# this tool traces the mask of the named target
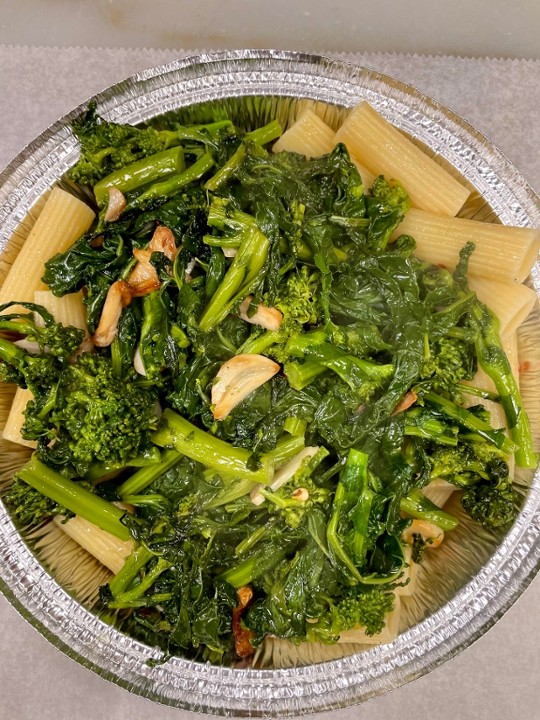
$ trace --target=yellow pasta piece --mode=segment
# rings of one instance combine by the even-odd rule
[[[518,327],[523,323],[533,309],[537,299],[536,293],[531,288],[519,283],[510,283],[496,281],[490,278],[478,276],[471,276],[468,282],[470,289],[475,292],[479,300],[490,308],[499,320],[501,335],[516,333]]]
[[[70,325],[83,330],[87,330],[86,315],[86,309],[83,303],[83,297],[82,292],[73,293],[60,297],[56,297],[51,291],[45,290],[39,290],[34,293],[34,302],[45,307],[52,314],[56,321],[64,325]]]
[[[351,160],[355,165],[361,177],[364,187],[366,190],[371,187],[374,181],[376,176],[370,171],[355,157],[351,154]]]
[[[32,392],[27,389],[18,388],[15,394],[8,417],[7,417],[5,425],[2,431],[2,438],[9,441],[32,448],[36,448],[38,444],[34,441],[26,440],[22,438],[21,431],[25,418],[23,414],[28,402],[33,398]]]
[[[66,521],[62,516],[55,516],[54,521],[58,527],[115,574],[119,572],[123,566],[127,557],[132,553],[134,546],[133,541],[129,540],[125,541],[119,539],[83,518],[76,516]]]
[[[307,109],[300,116],[294,124],[283,133],[273,146],[273,152],[287,151],[301,154],[308,158],[319,157],[332,151],[336,144],[334,138],[335,132],[311,110]]]
[[[485,223],[473,220],[446,217],[411,208],[394,233],[394,238],[402,234],[412,235],[416,242],[416,256],[425,261],[453,270],[459,259],[459,252],[467,242],[475,242],[475,249],[470,258],[469,265],[469,275],[485,276],[500,282],[524,282],[537,258],[540,247],[540,230]]]
[[[44,272],[44,262],[58,252],[63,252],[89,228],[95,216],[93,211],[82,201],[61,189],[54,188],[35,224],[15,260],[0,290],[0,304],[14,300],[34,302],[34,291],[47,288],[40,280]]]
[[[440,478],[438,478],[431,481],[427,486],[422,489],[423,495],[436,505],[442,508],[452,494],[456,490],[455,486]]]
[[[373,173],[382,174],[389,180],[394,179],[399,180],[408,192],[413,206],[418,208],[445,215],[455,216],[470,194],[464,186],[385,119],[365,101],[353,109],[336,134],[335,142],[344,142],[350,153]]]
[[[361,628],[355,628],[342,632],[338,641],[340,643],[369,644],[374,645],[392,642],[398,636],[401,608],[401,602],[399,596],[396,596],[394,609],[388,614],[386,624],[381,632],[372,636],[366,634],[365,629]]]

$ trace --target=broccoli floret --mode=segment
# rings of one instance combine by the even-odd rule
[[[431,388],[438,392],[447,393],[450,397],[460,400],[461,394],[458,385],[464,379],[470,380],[474,375],[476,367],[474,348],[471,344],[458,339],[443,337],[430,343],[429,354],[426,358],[419,376],[424,380],[429,380]]]
[[[399,181],[395,180],[387,180],[381,175],[374,180],[370,190],[371,196],[379,201],[380,204],[392,209],[396,208],[405,213],[410,209],[410,199],[407,193]]]
[[[157,153],[178,142],[176,133],[169,131],[158,131],[152,128],[139,128],[105,121],[97,115],[95,102],[89,106],[87,112],[72,124],[73,131],[81,145],[81,157],[68,174],[69,178],[75,182],[84,185],[92,185],[110,173],[141,158]]]
[[[380,632],[384,627],[388,613],[393,610],[395,602],[394,593],[375,589],[367,591],[356,588],[347,589],[345,596],[335,607],[336,619],[340,632],[360,626],[364,628],[367,635],[374,635]]]
[[[444,479],[459,486],[467,486],[480,482],[489,481],[495,484],[500,484],[506,482],[508,475],[508,467],[505,454],[498,448],[490,443],[475,442],[470,444],[460,444],[455,447],[436,448],[431,455],[431,478],[444,478]]]
[[[284,286],[280,287],[275,303],[276,307],[283,313],[286,322],[292,321],[303,325],[307,324],[312,325],[318,324],[322,318],[322,309],[320,301],[320,274],[311,270],[303,264],[299,269],[288,274]]]
[[[37,343],[41,352],[47,351],[48,353],[57,357],[67,358],[74,354],[80,345],[84,337],[84,331],[72,326],[65,326],[56,322],[53,317],[44,307],[34,303],[10,302],[0,306],[0,330],[9,331],[24,336],[26,340]],[[4,312],[11,307],[20,305],[31,312],[25,313],[18,311],[8,314]],[[36,319],[39,315],[42,324],[37,324]]]
[[[79,476],[84,474],[91,464],[96,462],[126,464],[149,444],[149,432],[154,429],[157,422],[155,406],[155,396],[152,390],[140,388],[131,380],[116,378],[109,360],[95,354],[85,353],[79,357],[77,362],[66,366],[59,375],[53,403],[39,396],[28,403],[25,413],[27,420],[23,429],[23,436],[29,437],[33,428],[32,419],[38,417],[43,421],[41,431],[36,439],[40,440],[39,455],[54,466],[61,465],[72,465]]]
[[[21,526],[37,525],[55,515],[60,514],[70,516],[69,512],[53,500],[45,496],[18,478],[15,478],[10,487],[5,497],[5,502],[11,510],[13,517],[19,522]]]
[[[0,318],[0,329],[12,332],[22,336],[27,340],[37,343],[40,352],[32,353],[3,338],[0,338],[0,381],[14,383],[23,388],[29,388],[35,395],[49,390],[55,385],[58,374],[68,358],[77,350],[84,336],[83,331],[71,326],[65,327],[55,321],[45,308],[31,303],[17,303],[40,315],[44,322],[43,328],[36,324],[32,314],[19,313],[3,314]],[[15,303],[0,305],[1,313]]]
[[[336,603],[330,606],[328,613],[319,618],[318,622],[307,626],[307,640],[331,643],[336,641],[342,632],[358,628],[363,629],[367,635],[371,636],[380,633],[385,625],[388,614],[395,608],[395,596],[391,590],[379,588],[367,589],[361,586],[357,586],[353,588],[347,588],[342,598]]]
[[[461,503],[465,511],[475,520],[488,529],[493,530],[506,529],[515,519],[518,512],[519,496],[510,485],[499,487],[486,484],[479,484],[468,488],[463,494]]]
[[[307,512],[317,507],[324,509],[328,507],[330,492],[327,488],[317,486],[312,479],[303,473],[275,492],[263,491],[265,497],[268,501],[268,509],[271,514],[276,514],[282,517],[288,526],[295,529],[301,526],[306,516]]]

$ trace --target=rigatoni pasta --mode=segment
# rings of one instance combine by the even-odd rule
[[[8,417],[6,419],[2,432],[2,439],[34,449],[38,446],[35,441],[27,440],[22,437],[21,430],[25,420],[24,411],[29,401],[34,397],[30,390],[21,388],[17,388]]]
[[[335,136],[335,142],[343,142],[347,147],[351,155],[355,157],[373,173],[382,174],[388,179],[398,179],[408,192],[414,207],[445,215],[455,216],[469,196],[469,190],[433,160],[371,107],[367,102],[363,101],[353,109]]]
[[[499,320],[500,332],[502,336],[514,334],[518,328],[530,314],[537,300],[536,293],[530,288],[525,285],[518,283],[500,282],[487,277],[471,275],[468,281],[469,288],[476,293],[478,299],[489,307]]]
[[[34,302],[45,307],[52,314],[56,321],[64,325],[71,325],[83,330],[87,330],[86,315],[86,309],[83,300],[82,292],[73,293],[60,297],[56,297],[50,290],[41,290],[34,293]]]
[[[41,281],[44,270],[44,263],[55,254],[64,251],[78,239],[90,226],[95,216],[91,208],[79,199],[59,188],[54,188],[35,224],[15,260],[0,290],[0,304],[16,299],[25,302],[34,302],[34,291],[47,288]]]
[[[335,145],[334,132],[312,109],[306,109],[292,126],[287,129],[276,142],[273,147],[274,152],[286,151],[301,154],[308,158],[319,157],[332,151]]]
[[[487,277],[500,282],[523,282],[529,274],[537,258],[540,247],[540,229],[512,227],[459,218],[451,218],[411,208],[397,229],[393,237],[404,234],[411,235],[416,241],[415,255],[423,260],[453,270],[458,262],[460,251],[468,241],[475,243],[475,249],[469,260],[469,274]]]

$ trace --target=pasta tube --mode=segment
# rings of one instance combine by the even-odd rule
[[[83,330],[87,330],[86,315],[86,309],[83,303],[83,296],[81,292],[66,295],[62,297],[56,297],[51,291],[45,290],[39,290],[34,293],[34,299],[35,303],[43,306],[52,314],[56,321],[64,325],[70,325]]]
[[[119,572],[123,566],[127,557],[132,553],[134,546],[132,540],[122,540],[83,518],[77,515],[68,520],[60,516],[53,517],[58,527],[115,574]]]
[[[93,211],[82,201],[61,189],[54,187],[43,209],[14,262],[0,290],[0,304],[16,299],[25,302],[34,302],[34,291],[46,288],[41,280],[44,270],[44,263],[55,254],[64,251],[89,228],[95,216]]]
[[[335,142],[343,142],[354,157],[374,173],[383,174],[388,180],[395,179],[402,183],[409,195],[413,206],[418,208],[445,215],[455,216],[468,197],[470,192],[464,186],[385,119],[365,101],[353,109],[335,136]]]
[[[37,445],[35,441],[26,440],[22,438],[21,431],[25,419],[24,412],[28,402],[33,398],[32,392],[27,389],[18,388],[15,394],[8,417],[7,417],[5,425],[2,431],[2,439],[25,446],[36,449]]]
[[[292,126],[287,129],[276,142],[273,147],[274,152],[286,151],[301,154],[308,158],[319,157],[332,151],[336,144],[334,137],[334,131],[310,109],[306,109]]]
[[[469,288],[474,291],[480,301],[489,307],[499,320],[501,336],[514,334],[531,312],[537,299],[536,293],[530,288],[520,283],[505,283],[496,281],[490,278],[478,276],[471,276],[468,281]]]
[[[416,242],[416,256],[425,261],[454,270],[459,258],[459,254],[464,245],[470,241],[475,243],[475,249],[470,258],[468,268],[470,274],[488,277],[495,281],[508,283],[513,282],[521,283],[525,280],[537,258],[540,247],[540,229],[512,227],[459,218],[451,218],[411,208],[394,233],[394,238],[402,234],[412,235]]]

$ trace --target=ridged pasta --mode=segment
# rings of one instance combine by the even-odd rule
[[[17,388],[12,404],[2,432],[2,438],[21,445],[31,448],[36,448],[38,444],[34,441],[26,440],[22,438],[21,431],[25,418],[23,414],[28,402],[33,398],[32,392],[27,389]]]
[[[64,325],[71,325],[80,329],[87,330],[86,315],[86,309],[83,300],[82,292],[69,294],[62,297],[56,297],[51,291],[45,290],[39,290],[34,293],[34,302],[45,307],[52,314],[56,321]]]
[[[373,173],[382,174],[388,179],[395,179],[401,182],[409,194],[411,202],[414,207],[445,215],[455,216],[469,195],[469,190],[392,125],[367,103],[364,101],[352,110],[335,136],[335,142],[344,142],[352,155]]]
[[[276,142],[273,147],[274,152],[286,151],[301,154],[308,158],[319,157],[332,151],[336,143],[334,139],[335,134],[333,130],[310,109],[306,109],[292,126],[288,128]]]
[[[499,320],[501,335],[510,335],[516,332],[518,328],[525,320],[533,309],[537,299],[536,293],[530,288],[520,283],[505,283],[481,276],[471,276],[468,282],[470,289],[474,291],[480,301],[489,307]]]
[[[34,302],[34,291],[46,288],[41,280],[44,270],[44,263],[55,254],[64,251],[89,228],[95,216],[90,207],[74,196],[58,188],[54,188],[47,200],[42,211],[15,260],[0,290],[0,304],[14,300]]]
[[[469,274],[484,276],[500,282],[523,282],[529,274],[537,258],[540,247],[540,230],[536,229],[505,226],[458,218],[450,218],[416,209],[411,209],[397,228],[394,237],[403,234],[411,235],[416,241],[415,255],[422,260],[453,270],[458,262],[460,251],[468,241],[475,242],[475,249],[469,260]]]
[[[115,574],[119,572],[123,566],[127,557],[131,554],[134,547],[133,540],[123,541],[79,516],[67,520],[57,515],[53,520],[61,530]]]
[[[436,505],[442,508],[456,489],[456,487],[443,479],[438,478],[431,481],[427,486],[422,489],[423,495]]]

